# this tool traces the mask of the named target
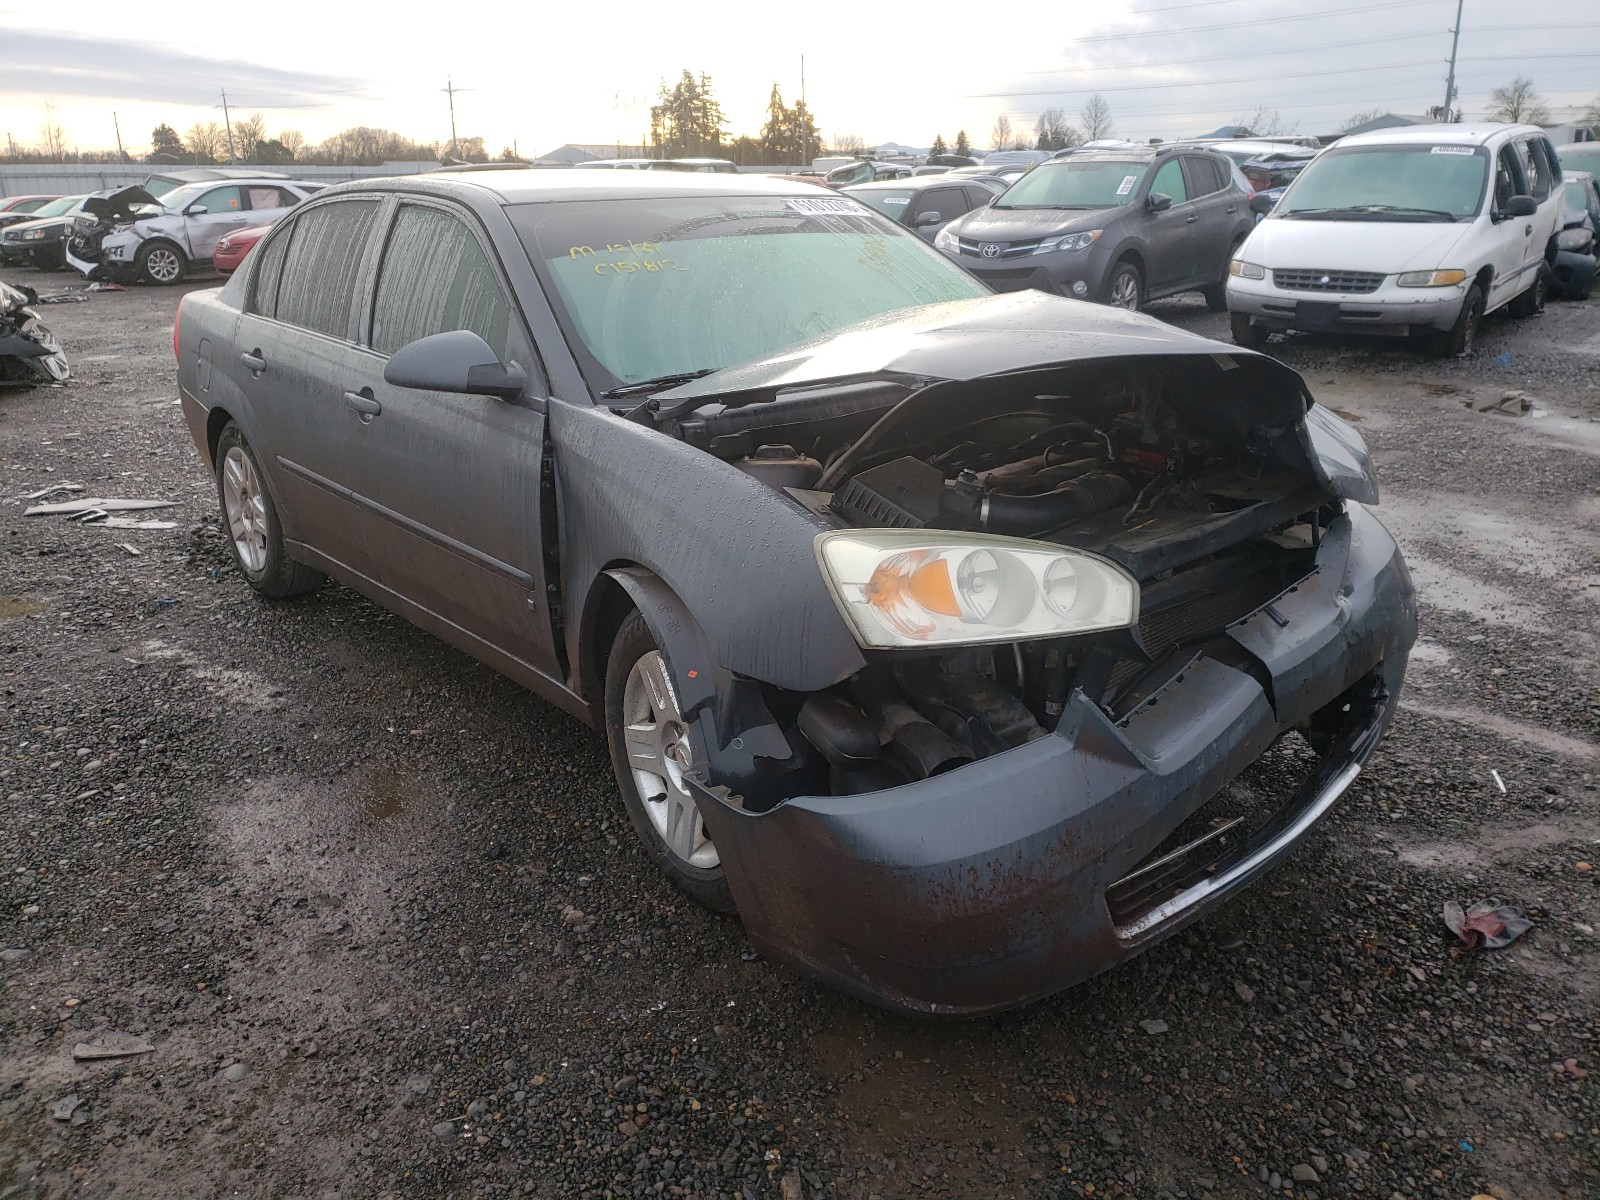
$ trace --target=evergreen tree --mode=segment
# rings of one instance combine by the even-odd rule
[[[965,156],[970,156],[972,148],[966,131],[963,129],[958,131],[954,149],[954,153]]]
[[[930,152],[931,155],[943,155],[948,153],[948,148],[941,134],[936,134]]]
[[[670,91],[663,80],[660,85],[658,103],[651,108],[651,142],[663,157],[698,157],[715,156],[720,152],[724,135],[725,118],[720,105],[712,95],[710,77],[703,73],[697,78],[687,68]]]
[[[175,130],[169,124],[163,123],[154,128],[151,135],[152,145],[150,156],[151,162],[163,162],[170,163],[183,161],[186,153],[185,145]]]

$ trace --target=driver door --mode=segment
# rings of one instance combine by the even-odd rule
[[[1151,251],[1146,284],[1147,293],[1153,294],[1179,286],[1192,280],[1195,270],[1193,226],[1198,219],[1189,197],[1180,157],[1172,157],[1159,167],[1149,187],[1149,195],[1161,193],[1171,196],[1172,206],[1164,211],[1146,211],[1148,238]]]

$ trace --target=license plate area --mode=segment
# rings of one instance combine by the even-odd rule
[[[1297,306],[1297,322],[1303,325],[1314,326],[1331,326],[1338,322],[1340,314],[1340,306],[1337,302],[1317,301],[1298,301]]]

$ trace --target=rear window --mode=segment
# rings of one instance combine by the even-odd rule
[[[1309,163],[1292,184],[1272,213],[1273,219],[1394,220],[1428,220],[1451,221],[1471,218],[1481,209],[1487,189],[1490,161],[1486,148],[1455,144],[1422,144],[1333,147]]]
[[[278,320],[339,338],[349,337],[349,317],[362,255],[380,203],[375,200],[350,200],[324,204],[301,213],[295,221],[279,283],[275,314]]]
[[[1018,179],[992,207],[1004,209],[1023,208],[1105,208],[1125,205],[1131,201],[1148,166],[1148,162],[1129,160],[1087,160],[1075,158],[1042,164]]]
[[[910,201],[911,195],[909,190],[857,189],[843,189],[846,194],[895,219],[899,219]]]

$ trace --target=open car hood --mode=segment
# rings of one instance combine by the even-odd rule
[[[150,207],[161,208],[160,202],[141,186],[135,185],[123,189],[104,192],[92,196],[84,202],[83,211],[92,215],[103,222],[129,221],[148,214],[139,210]]]

